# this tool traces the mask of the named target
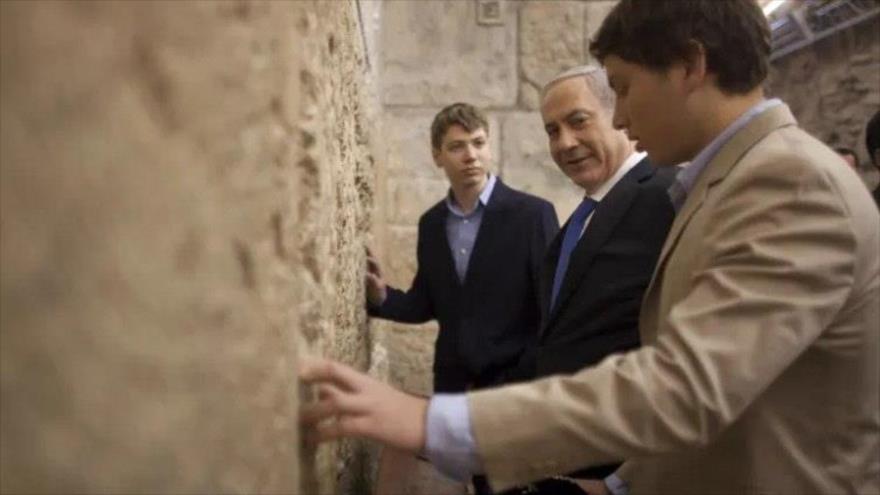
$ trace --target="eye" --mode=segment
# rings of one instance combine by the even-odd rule
[[[485,144],[485,140],[481,139],[477,139],[473,141],[473,145],[478,148],[482,148]]]
[[[582,128],[587,125],[589,121],[589,117],[584,114],[576,114],[569,119],[568,122],[572,127],[578,129]]]

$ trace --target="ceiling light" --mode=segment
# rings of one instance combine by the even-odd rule
[[[786,0],[772,0],[766,4],[762,9],[765,16],[769,17],[769,16],[783,4],[784,4]]]

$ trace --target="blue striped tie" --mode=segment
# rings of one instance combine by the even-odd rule
[[[598,202],[588,197],[587,196],[572,214],[565,232],[555,273],[551,298],[551,313],[555,308],[556,300],[569,263],[570,257],[579,240],[587,218],[596,206]]]

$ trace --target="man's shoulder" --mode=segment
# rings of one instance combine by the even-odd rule
[[[630,179],[630,183],[634,183],[636,187],[636,194],[644,198],[650,199],[652,204],[659,202],[672,204],[669,198],[668,190],[674,181],[679,169],[676,167],[658,167],[652,164],[647,159],[643,159],[630,173],[634,177]]]
[[[673,182],[679,170],[679,167],[665,166],[661,167],[655,165],[646,157],[633,167],[627,174],[633,180],[642,187],[651,189],[658,188],[667,189]]]
[[[796,126],[788,126],[773,130],[740,157],[731,175],[753,183],[756,177],[770,176],[780,181],[788,181],[794,183],[820,182],[833,183],[840,188],[861,190],[863,185],[853,171],[846,167],[836,152],[810,134]],[[754,183],[752,189],[760,189],[763,183]],[[768,184],[772,189],[776,184]]]
[[[439,220],[445,219],[448,208],[445,197],[426,210],[422,214],[419,218],[418,225],[422,227],[429,222]]]
[[[777,205],[782,198],[797,199],[788,203],[804,210],[800,218],[807,219],[818,213],[826,213],[804,207],[808,200],[824,202],[824,209],[846,215],[859,224],[876,224],[876,205],[858,174],[848,167],[832,149],[799,127],[792,125],[773,130],[740,157],[728,176],[717,186],[719,197],[745,196],[754,204]]]

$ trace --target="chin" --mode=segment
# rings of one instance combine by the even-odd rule
[[[587,191],[591,191],[597,187],[597,181],[588,175],[584,174],[580,174],[578,175],[569,177],[574,184],[579,187]]]

